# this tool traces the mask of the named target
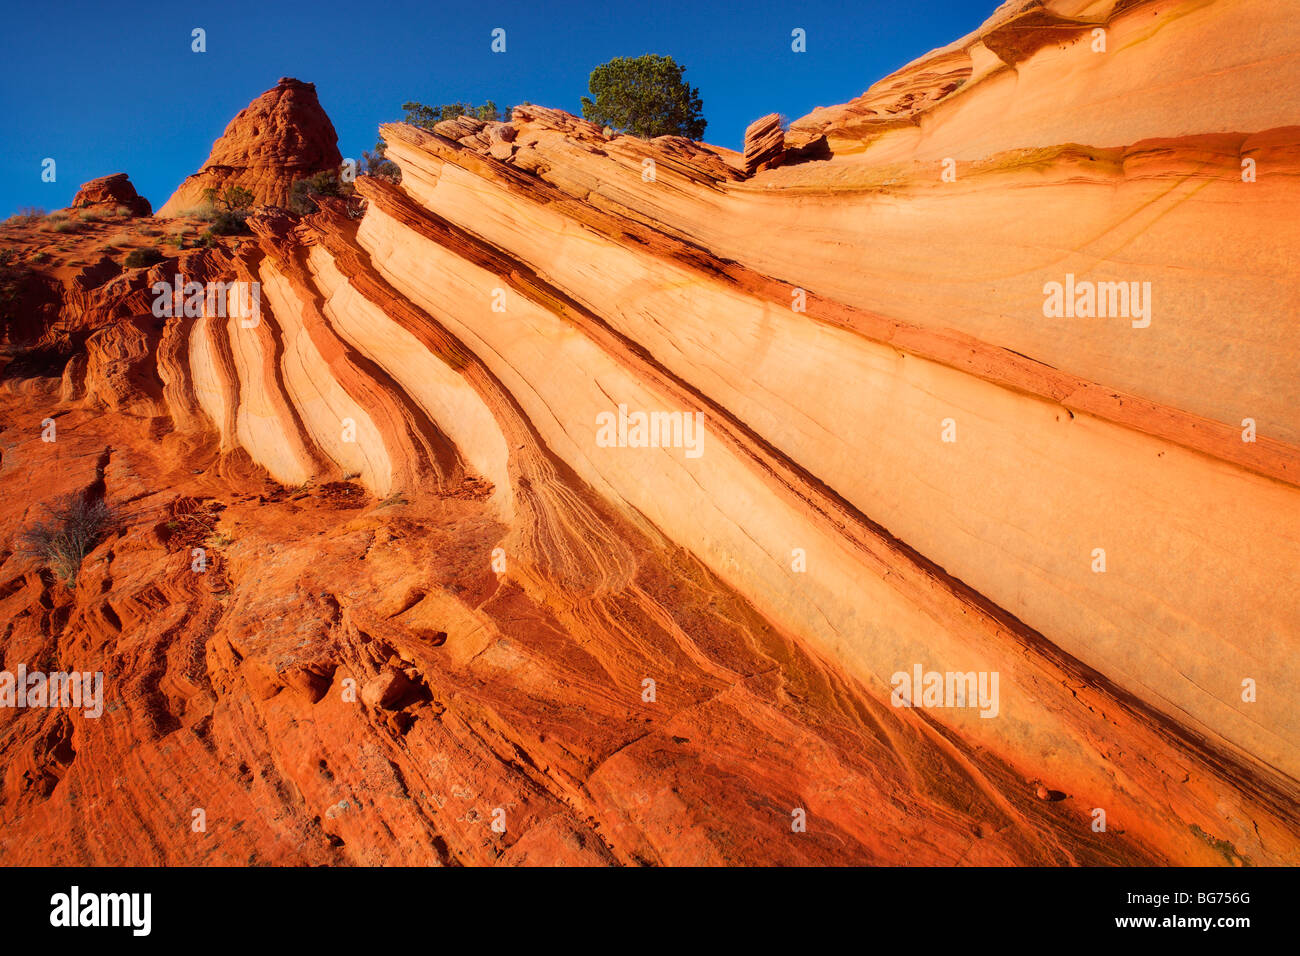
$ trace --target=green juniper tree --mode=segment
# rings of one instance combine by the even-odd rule
[[[635,58],[617,57],[595,68],[590,75],[589,90],[595,98],[581,97],[583,117],[591,122],[644,138],[666,135],[679,135],[694,139],[702,138],[707,122],[702,116],[702,104],[698,90],[689,86],[682,78],[685,69],[669,56],[646,54]]]

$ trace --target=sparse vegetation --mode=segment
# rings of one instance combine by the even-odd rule
[[[396,184],[401,183],[401,172],[397,164],[386,158],[387,143],[381,139],[376,144],[374,152],[363,151],[360,171],[364,175]]]
[[[207,231],[214,235],[227,235],[246,234],[250,232],[246,222],[248,214],[247,210],[227,211],[223,210],[216,213],[211,226]]]
[[[207,205],[190,209],[181,212],[180,216],[184,218],[192,218],[207,222],[211,222],[216,218],[218,211],[211,205]]]
[[[227,235],[246,234],[250,232],[246,222],[255,201],[255,195],[248,189],[236,186],[230,186],[220,193],[214,186],[204,190],[205,207],[189,210],[183,215],[191,215],[211,224],[209,232],[215,235]]]
[[[85,557],[102,537],[111,520],[111,511],[103,500],[90,501],[84,495],[74,494],[47,508],[45,517],[32,525],[21,534],[19,544],[26,552],[35,556],[69,587],[74,587],[77,575]]]
[[[353,184],[340,182],[337,172],[333,170],[324,170],[306,179],[295,181],[291,188],[290,201],[290,210],[300,215],[305,215],[317,211],[318,207],[316,200],[322,197],[331,197],[350,198],[354,192]]]
[[[13,322],[11,310],[19,299],[21,292],[32,274],[31,267],[17,261],[17,252],[12,249],[0,249],[0,322]]]
[[[156,249],[150,248],[142,248],[131,251],[125,258],[123,266],[130,268],[147,267],[163,261],[166,257]]]
[[[46,218],[46,210],[33,207],[21,207],[17,213],[4,221],[3,225],[25,225],[41,221]]]
[[[214,208],[219,206],[226,211],[231,212],[250,209],[255,201],[255,195],[249,190],[243,187],[235,186],[230,186],[220,193],[215,187],[207,188],[203,193],[205,201]]]
[[[75,223],[69,220],[62,220],[56,222],[51,226],[51,230],[56,233],[64,234],[71,233],[75,233],[80,231],[79,226]]]
[[[674,134],[700,140],[708,123],[702,116],[702,103],[697,89],[689,86],[682,78],[685,68],[669,56],[647,54],[635,58],[617,57],[595,68],[589,77],[589,90],[595,98],[582,97],[582,115],[588,121],[643,138]]]
[[[467,116],[488,122],[501,120],[509,117],[509,110],[503,115],[498,109],[494,101],[489,100],[478,107],[468,103],[455,103],[432,106],[413,101],[402,104],[402,108],[405,112],[404,122],[430,131],[440,122],[456,119],[462,116]]]
[[[78,218],[84,222],[97,222],[102,221],[105,217],[104,212],[98,209],[85,209],[80,212]]]

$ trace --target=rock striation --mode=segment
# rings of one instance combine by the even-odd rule
[[[784,152],[784,135],[780,114],[768,114],[750,124],[745,133],[744,142],[744,163],[746,171],[751,174],[761,167],[768,165],[775,165]]]
[[[270,209],[250,219],[255,239],[177,252],[151,267],[81,272],[58,317],[26,337],[62,349],[53,369],[15,358],[0,381],[0,609],[5,667],[34,661],[106,674],[106,712],[0,711],[0,860],[16,863],[1294,865],[1300,862],[1300,603],[1300,393],[1293,256],[1300,243],[1300,33],[1286,10],[1262,0],[1134,0],[1114,4],[1016,1],[958,44],[922,58],[853,102],[794,122],[779,166],[679,138],[617,137],[562,111],[520,106],[510,123],[381,128],[402,183],[358,179],[364,215],[333,199],[305,218]],[[12,542],[45,501],[68,492],[104,499],[116,517],[68,590]],[[257,284],[256,321],[209,307],[158,317],[154,287],[173,278]]]

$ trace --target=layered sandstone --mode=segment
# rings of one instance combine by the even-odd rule
[[[102,207],[114,212],[119,208],[125,208],[131,216],[143,217],[152,215],[152,205],[143,197],[139,196],[126,173],[117,173],[109,176],[94,179],[82,185],[76,194],[71,205],[75,209],[84,209],[94,207]]]
[[[324,170],[337,169],[341,163],[334,126],[318,101],[314,84],[282,77],[276,86],[261,95],[235,117],[214,144],[208,158],[200,170],[186,179],[158,211],[159,217],[174,217],[204,205],[207,189],[216,189],[219,194],[234,186],[252,191],[254,204],[287,207],[293,182]]]
[[[8,542],[41,502],[68,490],[105,498],[119,516],[69,592],[10,544],[0,554],[4,664],[35,660],[106,672],[109,713],[5,712],[0,858],[65,862],[1275,864],[1300,862],[1300,656],[1300,442],[1291,261],[1300,242],[1300,90],[1295,22],[1264,1],[1017,2],[968,37],[917,61],[855,101],[791,124],[762,120],[744,157],[671,136],[645,143],[543,107],[518,107],[511,123],[382,127],[402,184],[359,179],[363,217],[330,200],[301,220],[273,210],[252,219],[256,241],[187,251],[149,269],[84,273],[58,321],[27,337],[66,349],[61,379],[26,367],[5,373],[0,541]],[[258,321],[213,313],[153,317],[151,288],[173,276],[258,283]],[[897,673],[997,674],[991,706],[899,706]],[[1051,284],[1137,283],[1134,315],[1049,314]],[[656,445],[629,440],[628,415],[678,416]],[[36,423],[52,414],[60,437],[44,443]],[[1240,46],[1259,29],[1268,55]]]

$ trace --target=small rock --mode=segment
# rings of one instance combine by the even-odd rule
[[[411,682],[399,671],[389,668],[366,684],[362,691],[362,701],[370,707],[388,710],[395,710],[397,704],[412,688]]]

